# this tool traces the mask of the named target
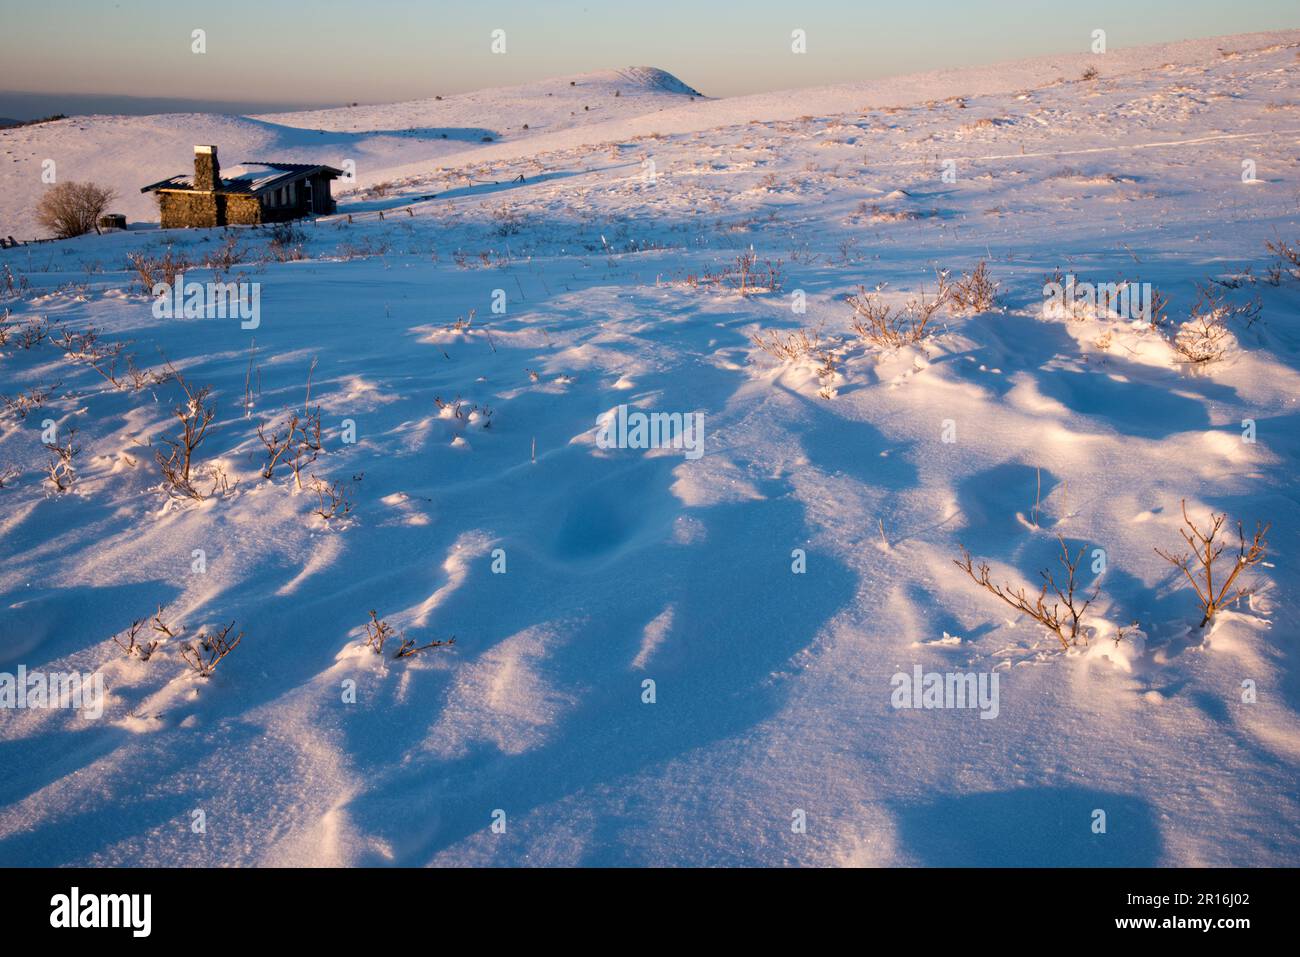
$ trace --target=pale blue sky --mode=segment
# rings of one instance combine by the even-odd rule
[[[401,100],[627,65],[660,66],[709,95],[730,95],[1013,59],[1037,54],[1087,50],[1092,29],[1105,28],[1110,47],[1300,26],[1300,4],[1292,0],[1091,0],[1087,3],[835,0],[726,0],[451,2],[404,0],[226,0],[222,2],[134,2],[127,0],[0,0],[0,90],[186,98],[230,103],[325,104]],[[790,31],[796,27],[808,31],[808,55],[790,54]],[[504,28],[509,52],[503,56],[490,53],[490,33]],[[191,53],[191,30],[207,30],[207,54]]]

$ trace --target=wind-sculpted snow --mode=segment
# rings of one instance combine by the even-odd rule
[[[54,707],[0,710],[0,862],[11,864],[1293,865],[1300,861],[1300,700],[1294,607],[1300,280],[1264,244],[1300,241],[1294,79],[1299,33],[1108,53],[1093,81],[1074,57],[796,94],[709,101],[655,70],[613,72],[527,89],[289,117],[85,118],[0,134],[26,163],[59,145],[67,176],[135,183],[183,169],[192,142],[324,158],[346,147],[372,164],[338,212],[277,243],[267,229],[162,232],[151,227],[0,251],[7,336],[0,358],[0,671],[102,673],[107,695],[99,720]],[[1182,499],[1195,519],[1226,512],[1232,523],[1272,522],[1267,560],[1242,574],[1249,592],[1202,629],[1192,588],[1154,549],[1178,547]],[[1060,537],[1085,555],[1086,641],[1071,647],[979,586],[954,564],[964,546],[997,583],[1037,593],[1040,569],[1059,568]],[[260,324],[245,330],[237,318],[156,318],[129,254],[157,261],[169,246],[192,280],[260,283]],[[165,490],[156,457],[178,433],[179,382],[126,378],[126,352],[141,373],[172,370],[209,393],[217,415],[194,455],[200,500]],[[998,290],[988,307],[939,309],[916,341],[881,345],[854,330],[849,294],[901,321],[983,260]],[[1147,283],[1167,301],[1165,325],[1097,296],[1061,304],[1048,291],[1080,284]],[[319,406],[322,446],[297,479],[284,457],[267,479],[267,439]],[[1201,284],[1228,330],[1218,361],[1190,363],[1175,334],[1197,307]],[[205,679],[184,665],[182,646],[233,621],[243,640]],[[145,660],[110,640],[156,612],[172,631]],[[112,383],[90,360],[89,329],[125,347]],[[71,487],[56,493],[45,468],[75,426]],[[7,218],[36,195],[6,166],[0,186]],[[441,141],[444,129],[490,129],[502,142]],[[350,508],[328,516],[318,482],[345,492]],[[954,699],[965,678],[997,703]],[[929,674],[949,684],[900,704]],[[378,655],[371,639],[381,621],[394,632]],[[607,113],[580,123],[583,101]]]

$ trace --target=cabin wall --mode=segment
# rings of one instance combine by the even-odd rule
[[[232,194],[227,194],[223,197],[225,201],[225,224],[232,225],[255,225],[264,221],[262,214],[262,207],[256,196],[249,194],[244,195]]]
[[[336,204],[332,197],[331,189],[332,181],[331,177],[323,176],[310,177],[312,184],[313,208],[312,212],[323,215],[335,212]]]
[[[195,191],[159,191],[158,196],[160,207],[160,224],[162,228],[208,228],[229,225],[255,225],[263,222],[261,205],[255,196],[248,194],[236,194]]]
[[[217,194],[209,192],[187,191],[160,191],[158,195],[160,208],[160,226],[164,228],[212,227],[221,225],[222,213]]]

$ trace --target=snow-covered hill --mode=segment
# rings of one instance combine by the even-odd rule
[[[359,184],[380,182],[389,167],[413,164],[426,169],[432,160],[495,142],[512,141],[644,114],[704,98],[672,75],[654,68],[635,68],[576,75],[513,87],[392,104],[242,117],[212,114],[168,114],[152,116],[86,116],[0,132],[0,234],[28,238],[43,235],[33,213],[43,185],[43,161],[54,159],[57,180],[89,180],[113,187],[119,194],[113,209],[123,211],[131,221],[158,221],[155,197],[138,193],[141,186],[192,168],[194,144],[217,144],[224,164],[263,159],[328,163],[340,167],[346,158],[354,161]]]
[[[307,152],[312,137],[373,150],[341,212],[285,239],[264,230],[128,232],[0,251],[7,338],[0,356],[0,582],[0,670],[102,673],[109,693],[100,720],[47,709],[0,711],[0,864],[1300,864],[1300,651],[1296,629],[1300,360],[1300,268],[1265,247],[1300,242],[1296,31],[1039,61],[812,91],[713,101],[613,73],[516,92],[374,108],[283,118],[98,118],[11,132],[32,155],[67,141],[125,179],[148,181],[138,124],[156,123],[179,154],[156,162],[162,174],[185,168],[191,142],[233,143],[258,131]],[[1192,587],[1155,549],[1178,550],[1183,503],[1202,528],[1214,512],[1245,525],[1271,521],[1266,558],[1240,575],[1249,591],[1203,628]],[[1085,641],[1068,648],[954,566],[964,545],[998,583],[1037,591],[1041,569],[1060,575],[1058,534],[1083,561]],[[201,502],[166,496],[156,456],[177,433],[178,382],[143,382],[92,356],[119,342],[140,371],[173,368],[210,393],[216,417],[194,456]],[[188,261],[187,278],[258,283],[258,320],[159,318],[127,256],[158,265],[167,254]],[[920,343],[883,345],[855,328],[850,293],[900,308],[983,265],[997,287],[994,302],[939,307]],[[602,428],[636,413],[704,414],[702,451],[605,447]],[[900,708],[898,676],[917,671],[999,683],[986,707]],[[1068,279],[1161,293],[1164,320],[1118,314],[1115,300],[1054,309],[1044,292]],[[323,446],[298,483],[266,450],[290,414],[320,406]],[[243,642],[204,679],[186,667],[185,643],[234,621]],[[371,610],[418,644],[457,638],[400,660],[364,645]],[[110,641],[159,607],[167,634],[147,662]],[[1198,317],[1215,325],[1220,358],[1197,364],[1183,356]],[[75,426],[74,480],[59,493],[45,470]],[[408,128],[493,130],[495,143],[379,133]],[[5,172],[3,203],[26,208],[40,187]],[[328,519],[330,487],[353,507]]]

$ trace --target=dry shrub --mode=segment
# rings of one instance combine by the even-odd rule
[[[12,397],[0,393],[0,410],[20,420],[25,419],[29,412],[42,406],[61,384],[57,383],[47,387],[33,387]]]
[[[267,450],[267,461],[262,470],[263,478],[273,479],[275,468],[280,464],[287,464],[294,474],[296,488],[302,490],[301,471],[314,462],[322,450],[320,408],[310,406],[311,380],[317,361],[313,359],[308,376],[303,410],[290,412],[282,425],[275,427],[268,436],[265,426],[258,425],[257,432]]]
[[[173,413],[181,424],[181,433],[175,438],[162,439],[168,450],[165,456],[160,449],[154,453],[161,470],[168,492],[201,501],[204,496],[194,485],[191,479],[194,452],[202,441],[216,413],[215,407],[206,404],[211,392],[211,386],[195,388],[186,381],[181,374],[169,365],[167,374],[179,384],[185,400],[173,408]]]
[[[53,454],[47,465],[49,478],[56,491],[61,493],[70,489],[77,479],[72,460],[82,451],[75,443],[76,428],[72,427],[67,430],[65,443],[61,444],[56,442],[44,443],[44,447]]]
[[[731,288],[744,297],[760,292],[779,292],[784,286],[783,264],[781,260],[760,260],[752,249],[738,255],[733,264],[715,272],[708,271],[698,274],[688,274],[685,282],[692,287],[703,285]]]
[[[1170,342],[1175,351],[1190,363],[1204,364],[1220,360],[1235,340],[1228,326],[1228,320],[1233,317],[1244,318],[1248,327],[1259,317],[1258,301],[1242,306],[1231,305],[1222,293],[1210,286],[1198,286],[1198,298],[1191,308],[1188,319],[1181,323]]]
[[[293,222],[281,222],[270,227],[270,236],[267,249],[269,258],[279,262],[302,260],[307,257],[302,247],[307,239],[306,234]]]
[[[990,310],[996,305],[998,285],[988,274],[986,261],[981,260],[972,272],[963,274],[961,278],[951,283],[950,299],[952,306],[956,311],[966,313],[980,313]]]
[[[1215,585],[1215,565],[1226,546],[1218,537],[1226,522],[1227,515],[1211,513],[1207,530],[1203,531],[1188,517],[1185,500],[1182,501],[1182,513],[1185,527],[1179,533],[1192,552],[1176,555],[1159,548],[1154,549],[1159,555],[1181,570],[1195,591],[1203,612],[1200,627],[1204,627],[1220,609],[1248,593],[1246,588],[1232,589],[1240,572],[1261,562],[1265,558],[1267,545],[1266,536],[1271,524],[1257,524],[1252,540],[1247,542],[1242,524],[1238,522],[1239,549],[1231,570]]]
[[[205,631],[200,633],[194,642],[187,643],[182,649],[182,656],[199,677],[206,678],[211,676],[219,663],[239,645],[245,632],[239,632],[233,639],[229,637],[235,623],[233,622],[223,628],[210,634]]]
[[[1278,263],[1271,268],[1271,273],[1276,273],[1279,277],[1283,269],[1294,278],[1300,278],[1300,247],[1288,244],[1280,238],[1275,241],[1265,241],[1266,248],[1277,258]]]
[[[326,522],[347,516],[353,507],[349,497],[352,491],[352,486],[343,486],[340,482],[328,483],[312,475],[311,489],[318,497],[318,507],[313,511]]]
[[[456,640],[454,636],[446,641],[434,641],[422,646],[417,645],[415,641],[406,637],[405,632],[399,632],[384,620],[379,619],[376,611],[372,609],[370,613],[370,621],[364,625],[365,643],[376,655],[382,655],[385,643],[391,639],[396,639],[399,647],[393,656],[394,659],[413,657],[422,651],[440,647],[448,647],[454,645]]]
[[[893,309],[877,299],[876,295],[859,285],[859,293],[847,295],[846,300],[854,310],[855,318],[851,326],[861,339],[880,347],[894,347],[921,342],[927,337],[927,328],[933,318],[949,299],[950,291],[946,273],[937,272],[938,288],[935,295],[928,297],[924,290],[901,309]]]
[[[88,182],[65,182],[53,186],[44,193],[38,203],[36,213],[37,221],[57,238],[64,239],[79,236],[94,230],[98,234],[98,221],[117,194],[113,189]]]
[[[821,384],[819,394],[822,398],[831,399],[835,396],[834,383],[839,361],[830,344],[823,344],[820,334],[801,329],[784,334],[774,330],[750,336],[751,341],[763,351],[782,362],[798,362],[807,358],[815,359],[818,364],[816,374]]]
[[[1081,624],[1083,615],[1099,593],[1099,586],[1093,590],[1092,595],[1080,604],[1076,574],[1085,552],[1082,546],[1073,559],[1063,536],[1058,534],[1061,553],[1059,559],[1066,576],[1064,587],[1058,585],[1049,569],[1039,571],[1044,582],[1037,596],[1031,598],[1023,587],[1013,589],[1010,584],[999,586],[991,582],[989,565],[984,561],[976,568],[969,552],[962,546],[962,559],[954,561],[972,580],[1016,610],[1029,616],[1052,632],[1059,640],[1063,650],[1068,650],[1084,637]],[[1048,604],[1049,589],[1057,599]]]
[[[785,334],[775,330],[764,333],[759,333],[751,336],[751,341],[762,350],[782,362],[796,362],[808,357],[819,357],[822,351],[821,338],[815,331],[811,333],[801,328]]]
[[[160,604],[152,617],[135,620],[125,632],[112,636],[112,640],[121,648],[127,657],[135,657],[142,661],[148,661],[161,643],[162,638],[143,639],[139,636],[147,624],[152,634],[161,635],[168,639],[175,639],[177,635],[162,619],[164,606]]]
[[[183,256],[177,255],[170,245],[161,256],[148,256],[141,252],[130,253],[127,258],[129,267],[137,274],[138,282],[145,292],[151,294],[156,285],[163,284],[174,287],[177,279],[192,264]]]

